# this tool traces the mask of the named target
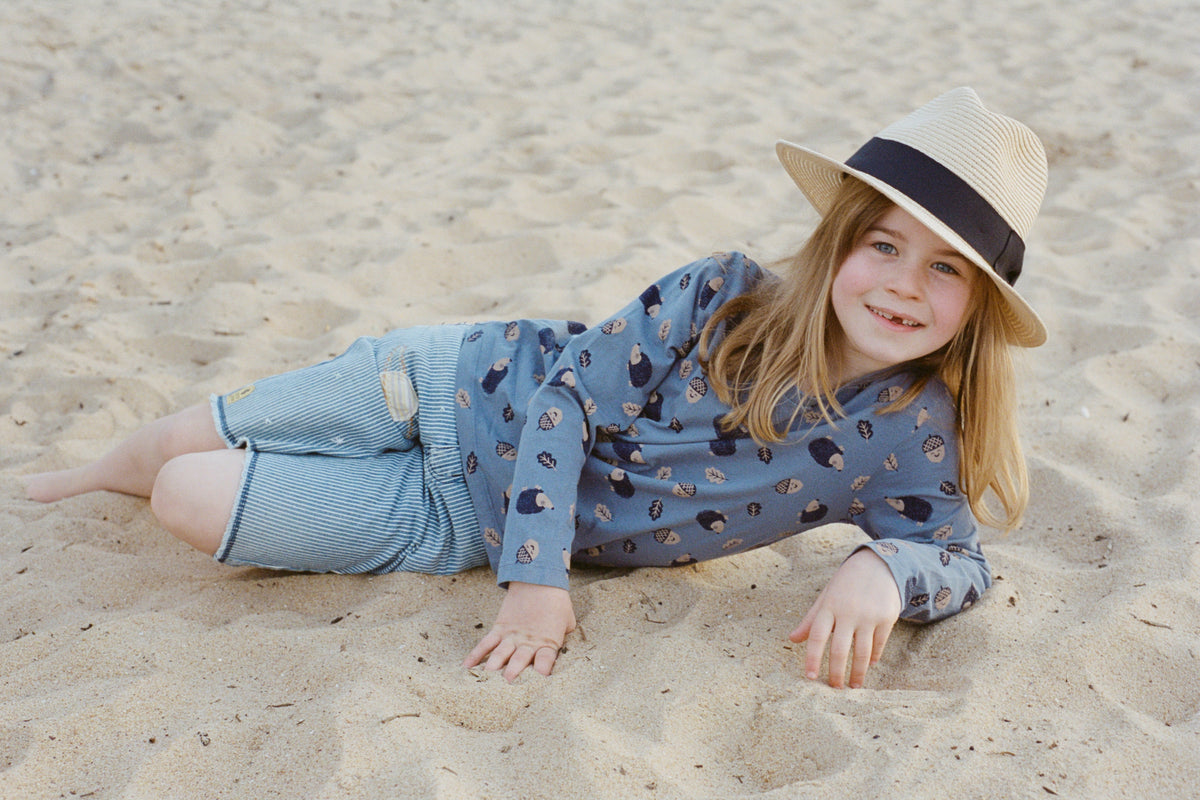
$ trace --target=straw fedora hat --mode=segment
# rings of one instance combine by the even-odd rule
[[[843,163],[787,141],[777,141],[776,152],[785,168],[819,213],[826,214],[845,176],[849,174],[877,189],[976,265],[995,283],[1007,303],[1004,312],[1016,344],[1032,348],[1046,341],[1046,328],[1034,310],[1012,287],[1022,268],[1026,237],[1042,201],[1047,181],[1046,157],[1039,139],[1027,126],[985,108],[977,94],[970,88],[957,88],[937,98],[880,132]]]

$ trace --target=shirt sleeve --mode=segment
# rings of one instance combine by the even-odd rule
[[[531,400],[515,458],[513,485],[509,488],[501,556],[496,570],[499,583],[518,581],[567,588],[581,470],[600,432],[616,434],[627,430],[639,416],[652,392],[695,346],[705,323],[723,303],[748,289],[762,274],[758,266],[736,253],[711,257],[685,266],[648,287],[640,296],[613,316],[571,339]]]
[[[913,429],[886,455],[882,468],[869,480],[870,498],[864,497],[854,521],[874,540],[864,545],[882,558],[892,572],[903,602],[901,618],[920,623],[948,617],[973,605],[991,584],[991,571],[978,543],[978,524],[957,484],[958,456],[957,435],[948,425],[940,428],[932,419],[954,418],[952,413],[928,416],[924,407],[907,414],[909,409],[896,415]]]

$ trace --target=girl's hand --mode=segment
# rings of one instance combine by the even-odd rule
[[[508,683],[514,681],[526,667],[532,665],[535,671],[546,676],[550,674],[566,635],[575,629],[576,621],[568,591],[555,587],[512,581],[509,585],[496,621],[491,630],[464,660],[464,667],[473,667],[487,659],[485,668],[493,671],[504,670],[503,674]]]
[[[899,592],[890,570],[881,558],[871,550],[864,548],[855,553],[840,566],[796,629],[788,636],[792,642],[808,642],[804,670],[809,679],[817,679],[825,647],[829,643],[828,681],[830,686],[842,688],[847,659],[853,648],[849,686],[860,689],[869,666],[879,661],[888,638],[902,608]]]

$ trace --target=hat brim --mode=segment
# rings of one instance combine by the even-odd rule
[[[780,139],[776,144],[777,156],[790,176],[822,217],[828,212],[846,175],[852,176],[876,189],[927,227],[936,235],[978,267],[995,285],[1005,301],[1004,313],[1014,343],[1026,347],[1038,347],[1047,340],[1047,332],[1044,324],[1036,312],[994,269],[977,251],[952,229],[911,198],[885,182],[812,150]]]

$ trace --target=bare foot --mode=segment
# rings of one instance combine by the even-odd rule
[[[101,488],[95,481],[91,474],[93,465],[71,469],[34,474],[23,477],[27,497],[32,500],[44,503],[53,502]]]

